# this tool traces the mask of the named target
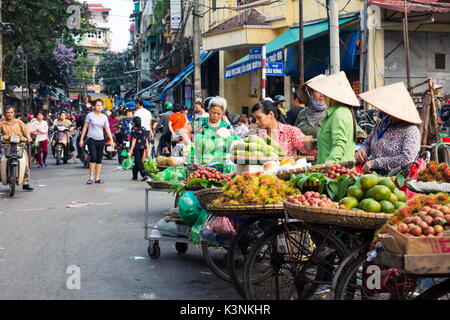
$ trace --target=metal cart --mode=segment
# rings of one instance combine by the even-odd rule
[[[169,193],[173,190],[166,189],[162,189],[146,188],[145,191],[145,240],[149,240],[148,253],[151,259],[156,259],[159,257],[161,252],[159,244],[159,241],[175,242],[175,247],[178,253],[182,254],[186,252],[188,248],[189,238],[189,233],[190,229],[188,226],[181,224],[177,224],[179,228],[178,232],[171,231],[167,230],[159,230],[155,224],[149,224],[149,218],[150,214],[149,205],[149,192],[165,192]],[[176,234],[176,237],[162,235],[160,231],[164,231]],[[177,207],[179,197],[177,193],[175,201],[175,207]],[[186,230],[186,232],[181,232],[184,230],[180,230],[180,227]]]

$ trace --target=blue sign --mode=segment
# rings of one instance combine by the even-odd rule
[[[260,60],[249,60],[244,62],[227,68],[225,74],[225,79],[226,79],[242,75],[262,68],[262,61]]]
[[[262,58],[262,48],[260,47],[258,48],[251,48],[249,54],[249,60],[261,60]]]
[[[282,62],[283,60],[283,51],[282,49],[278,49],[273,51],[272,51],[267,54],[266,59],[267,62]]]
[[[284,63],[282,62],[268,62],[266,68],[266,75],[269,76],[284,76]]]

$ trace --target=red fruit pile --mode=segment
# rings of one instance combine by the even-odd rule
[[[450,183],[450,166],[446,163],[438,163],[434,161],[429,161],[425,169],[420,169],[418,172],[418,176],[417,181],[434,181],[438,182],[443,183],[443,182]]]
[[[337,165],[333,165],[325,175],[326,176],[331,179],[341,176],[346,176],[352,178],[362,175],[355,170],[351,169],[349,169],[339,164],[335,164]]]
[[[214,180],[219,182],[224,181],[231,181],[231,177],[228,176],[220,172],[213,168],[210,168],[206,167],[204,168],[200,168],[188,176],[187,180],[194,179],[194,178],[210,180]]]
[[[334,202],[325,195],[323,193],[322,195],[316,192],[310,191],[309,191],[302,195],[292,196],[287,199],[288,202],[292,203],[306,206],[310,206],[330,208],[338,208],[339,204],[335,202]]]

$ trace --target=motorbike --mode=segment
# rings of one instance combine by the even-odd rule
[[[117,153],[116,149],[112,146],[112,142],[111,139],[107,138],[106,137],[105,144],[104,153],[105,157],[109,160],[111,160],[115,157]]]
[[[9,185],[9,196],[14,197],[16,185],[22,185],[23,183],[26,168],[27,158],[27,153],[26,148],[22,145],[28,141],[24,138],[17,136],[3,136],[1,140],[2,143],[0,147],[2,151],[0,157],[0,177],[3,185]]]
[[[128,158],[127,157],[122,155],[123,151],[129,152],[131,144],[131,136],[129,135],[125,136],[124,137],[122,143],[117,147],[118,161],[120,165],[123,163],[124,159]]]
[[[84,139],[84,144],[82,150],[82,152],[80,156],[80,159],[83,164],[84,169],[85,168],[89,168],[90,158],[89,152],[87,144],[87,138]]]
[[[70,155],[69,142],[70,144],[69,128],[64,125],[57,125],[51,139],[52,153],[56,160],[56,165],[60,165],[61,161],[65,164],[67,164]]]
[[[183,150],[186,145],[183,141],[183,137],[179,135],[173,135],[171,141],[171,156],[174,157],[182,157],[183,155]]]

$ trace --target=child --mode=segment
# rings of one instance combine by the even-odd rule
[[[147,181],[151,178],[144,174],[143,159],[144,153],[147,147],[148,143],[148,135],[146,129],[142,125],[140,117],[134,117],[132,121],[133,127],[131,131],[131,135],[132,141],[128,157],[134,156],[134,161],[135,165],[132,170],[133,174],[132,180],[137,180],[139,172],[143,178],[142,181]]]

